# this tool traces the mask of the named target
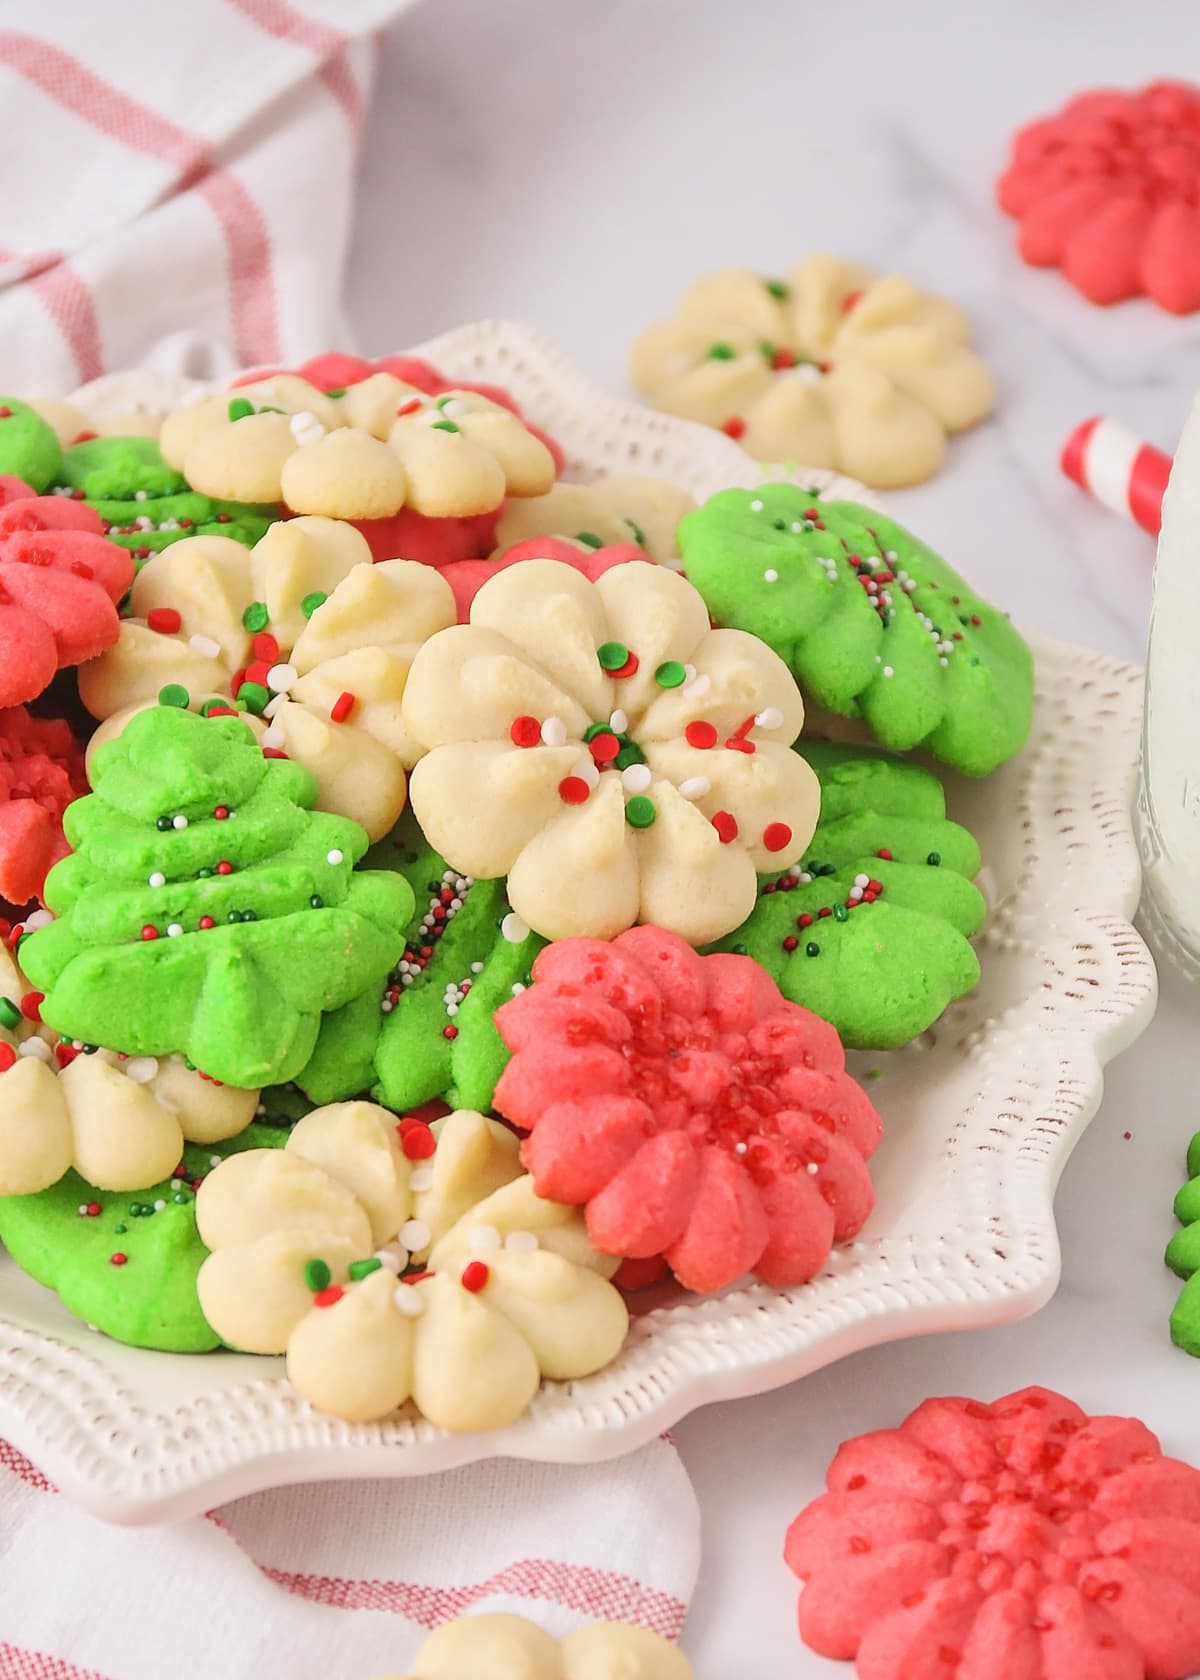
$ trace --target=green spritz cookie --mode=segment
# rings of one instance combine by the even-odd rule
[[[129,550],[140,561],[180,540],[199,535],[222,535],[251,547],[281,515],[278,506],[225,502],[191,489],[183,475],[164,461],[155,440],[142,436],[94,438],[71,446],[62,455],[53,483],[55,493],[72,495],[94,507],[106,525],[109,538]]]
[[[400,874],[353,869],[368,847],[366,832],[347,818],[310,810],[318,788],[309,770],[289,759],[265,756],[240,718],[200,716],[166,704],[136,714],[119,737],[98,749],[90,771],[94,792],[70,805],[63,825],[74,850],[46,878],[46,902],[58,918],[23,941],[20,960],[31,983],[45,994],[41,1017],[62,1035],[137,1055],[183,1054],[200,1070],[228,1084],[252,1088],[294,1080],[314,1053],[324,1018],[362,998],[376,1002],[400,951],[413,908],[412,890]]]
[[[53,428],[27,404],[14,397],[0,396],[0,474],[19,477],[39,493],[46,491],[54,482],[60,467],[62,452],[58,437]]]
[[[1170,1319],[1170,1334],[1174,1343],[1192,1356],[1200,1356],[1200,1131],[1191,1138],[1187,1154],[1188,1181],[1183,1185],[1175,1199],[1174,1212],[1182,1227],[1167,1245],[1165,1263],[1185,1281]]]
[[[758,904],[746,922],[714,948],[749,953],[771,974],[785,996],[834,1024],[848,1048],[897,1049],[927,1029],[954,999],[971,990],[979,979],[979,962],[969,940],[983,923],[987,905],[972,880],[981,865],[978,844],[964,828],[946,819],[943,789],[935,776],[916,765],[879,752],[804,740],[804,754],[821,781],[822,817],[800,867],[760,881]]]
[[[756,490],[723,490],[681,521],[677,533],[685,571],[719,623],[757,634],[783,657],[810,698],[831,713],[862,719],[882,744],[897,752],[921,746],[968,776],[985,775],[1021,750],[1032,720],[1033,662],[1029,648],[1004,615],[984,601],[936,553],[894,521],[852,502],[822,501],[791,484],[766,483]]]
[[[23,1271],[56,1293],[70,1313],[119,1341],[135,1346],[182,1353],[211,1351],[222,1344],[201,1313],[194,1280],[208,1252],[196,1232],[195,1189],[216,1161],[241,1150],[284,1146],[289,1132],[254,1122],[237,1137],[210,1145],[184,1145],[181,1174],[135,1193],[97,1191],[72,1170],[50,1188],[33,1195],[0,1197],[0,1240]]]

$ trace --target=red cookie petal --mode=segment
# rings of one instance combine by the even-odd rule
[[[885,1549],[909,1540],[934,1540],[943,1527],[938,1512],[922,1501],[883,1498],[873,1504],[860,1494],[828,1493],[819,1497],[792,1522],[785,1541],[784,1558],[789,1568],[802,1580],[839,1557]]]
[[[857,1680],[944,1680],[956,1674],[981,1603],[981,1596],[974,1584],[957,1578],[936,1581],[922,1597],[920,1603],[906,1608],[903,1604],[867,1629],[857,1652]],[[1003,1680],[1021,1680],[1018,1675],[1006,1674]]]
[[[8,599],[4,589],[4,567],[0,564],[0,707],[8,707],[36,698],[53,679],[59,664],[54,634],[41,616]]]
[[[587,1205],[587,1223],[590,1239],[600,1252],[641,1259],[667,1251],[680,1236],[686,1224],[696,1193],[700,1175],[699,1155],[692,1141],[682,1133],[672,1131],[647,1140],[633,1157]]]
[[[683,1287],[702,1293],[713,1292],[731,1284],[755,1267],[768,1239],[768,1223],[757,1188],[744,1168],[721,1150],[710,1148],[701,1151],[699,1182],[682,1236],[666,1250],[666,1259]]]
[[[532,1176],[537,1194],[547,1199],[578,1206],[588,1202],[609,1184],[645,1141],[651,1112],[635,1096],[556,1102],[542,1113],[535,1129],[522,1145],[521,1161]]]
[[[930,1541],[912,1540],[884,1550],[843,1558],[813,1574],[799,1601],[799,1626],[802,1639],[813,1649],[824,1656],[847,1660],[854,1657],[864,1636],[871,1625],[902,1606],[903,1601],[927,1592],[948,1572],[949,1556],[945,1549]]]

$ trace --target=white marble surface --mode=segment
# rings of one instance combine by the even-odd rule
[[[943,475],[891,504],[1024,625],[1138,660],[1145,640],[1153,541],[1088,501],[1057,473],[1057,450],[1072,425],[1094,412],[1111,412],[1171,449],[1200,378],[1200,317],[1181,323],[1138,304],[1103,313],[1085,304],[1055,275],[1028,271],[1014,258],[1012,225],[993,207],[992,184],[1012,129],[1082,86],[1200,69],[1200,34],[1184,0],[1010,0],[1002,7],[936,0],[820,8],[790,0],[430,0],[398,22],[383,44],[348,291],[363,347],[381,353],[482,314],[524,318],[558,340],[597,380],[622,389],[627,344],[701,270],[735,262],[775,271],[817,245],[910,274],[965,304],[1001,383],[997,418],[954,447]],[[1200,1459],[1200,1368],[1169,1347],[1165,1327],[1175,1285],[1160,1263],[1187,1140],[1200,1121],[1194,1098],[1194,999],[1167,985],[1157,1021],[1110,1073],[1106,1102],[1066,1170],[1059,1200],[1065,1258],[1062,1290],[1038,1317],[1007,1329],[892,1345],[842,1363],[786,1391],[696,1414],[677,1433],[704,1509],[705,1568],[685,1639],[701,1680],[753,1672],[756,1680],[796,1680],[847,1672],[804,1651],[794,1637],[794,1587],[778,1556],[788,1520],[819,1488],[823,1467],[842,1436],[895,1421],[930,1392],[993,1395],[1032,1381],[1063,1387],[1089,1408],[1140,1412],[1175,1451]]]

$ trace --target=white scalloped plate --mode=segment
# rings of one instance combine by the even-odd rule
[[[1038,640],[1038,702],[1032,738],[1020,757],[981,785],[949,778],[950,811],[980,837],[991,916],[980,941],[984,980],[916,1044],[892,1056],[857,1059],[880,1073],[871,1088],[888,1128],[873,1167],[879,1202],[864,1232],[808,1287],[784,1293],[753,1283],[711,1300],[668,1295],[636,1321],[622,1358],[586,1382],[544,1386],[525,1419],[493,1435],[451,1436],[407,1415],[375,1426],[351,1426],[318,1415],[290,1391],[278,1362],[231,1354],[176,1356],[128,1349],[91,1333],[8,1261],[0,1261],[0,1431],[77,1502],[108,1520],[133,1523],[178,1518],[264,1487],[318,1479],[426,1474],[494,1455],[556,1461],[597,1461],[632,1450],[696,1407],[781,1386],[858,1349],[899,1337],[1006,1322],[1038,1309],[1056,1289],[1060,1260],[1052,1204],[1059,1172],[1102,1097],[1102,1067],[1146,1026],[1156,1001],[1155,968],[1130,919],[1139,897],[1139,864],[1130,823],[1141,704],[1141,671],[1110,658]],[[700,495],[761,481],[758,466],[720,434],[636,407],[592,388],[555,349],[523,327],[488,322],[448,334],[421,349],[450,373],[501,382],[564,444],[572,477],[622,469],[667,477]],[[196,382],[124,374],[95,383],[76,398],[95,414],[177,403]],[[815,472],[801,481],[869,500],[861,487]]]

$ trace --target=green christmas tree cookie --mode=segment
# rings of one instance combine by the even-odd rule
[[[368,847],[365,832],[349,819],[311,810],[317,782],[305,768],[285,758],[264,756],[240,718],[199,716],[167,704],[136,714],[119,737],[97,750],[91,769],[94,792],[69,806],[63,826],[74,849],[47,877],[46,902],[58,918],[23,941],[20,960],[32,984],[45,993],[42,1018],[64,1036],[144,1056],[182,1053],[203,1072],[231,1085],[255,1087],[296,1079],[315,1050],[323,1017],[367,996],[376,999],[400,951],[413,906],[412,890],[400,874],[353,871]]]
[[[181,1353],[206,1352],[222,1344],[202,1314],[196,1292],[196,1275],[208,1253],[195,1229],[195,1189],[216,1161],[243,1150],[284,1146],[289,1132],[254,1122],[237,1137],[214,1144],[184,1146],[181,1173],[135,1194],[97,1191],[72,1170],[55,1185],[35,1195],[0,1197],[0,1240],[23,1271],[56,1293],[70,1313],[119,1341],[135,1346]]]
[[[0,475],[17,476],[39,493],[46,491],[53,483],[60,467],[62,452],[57,435],[53,428],[27,404],[14,397],[0,396]]]
[[[63,452],[53,480],[54,493],[74,496],[94,507],[106,525],[109,538],[143,560],[181,539],[202,535],[222,535],[251,547],[281,515],[278,506],[223,502],[192,489],[181,473],[164,462],[155,439],[141,436],[99,437],[75,444]]]
[[[1192,1356],[1200,1356],[1200,1131],[1191,1138],[1187,1153],[1188,1181],[1183,1185],[1175,1199],[1174,1212],[1182,1227],[1171,1240],[1166,1249],[1165,1262],[1178,1275],[1186,1280],[1170,1318],[1170,1334],[1174,1343]]]
[[[979,962],[968,938],[982,925],[987,905],[972,880],[981,865],[977,843],[965,829],[946,819],[943,790],[936,777],[918,766],[882,753],[804,740],[804,754],[821,781],[823,815],[800,868],[760,882],[758,905],[744,924],[714,948],[750,953],[772,976],[785,996],[833,1023],[848,1048],[897,1049],[928,1028],[954,999],[972,989],[979,977]]]
[[[810,698],[831,713],[863,720],[881,743],[898,752],[922,746],[966,775],[985,775],[1021,750],[1032,719],[1033,663],[1029,648],[1004,615],[977,596],[959,575],[919,539],[885,516],[851,502],[821,501],[791,484],[767,483],[756,490],[724,490],[681,520],[677,534],[685,571],[719,623],[757,634],[783,657]]]

